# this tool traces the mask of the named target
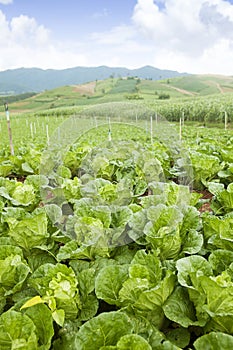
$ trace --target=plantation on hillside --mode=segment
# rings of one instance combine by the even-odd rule
[[[46,116],[67,117],[78,114],[84,109],[96,105],[97,113],[100,105],[102,104],[110,107],[112,103],[122,103],[133,102],[139,109],[147,107],[152,110],[152,114],[161,115],[170,121],[179,121],[181,117],[187,122],[195,122],[207,125],[209,123],[223,125],[225,118],[225,113],[227,113],[228,123],[232,120],[233,109],[232,104],[233,82],[230,77],[204,76],[187,76],[154,81],[149,79],[145,80],[134,77],[119,78],[111,77],[105,80],[98,80],[80,85],[63,86],[37,94],[27,99],[24,99],[18,102],[11,102],[14,97],[4,97],[4,102],[8,102],[12,118],[25,117],[29,115],[35,117]],[[140,118],[149,120],[150,116],[146,114]],[[2,104],[2,118],[4,120],[4,108]]]

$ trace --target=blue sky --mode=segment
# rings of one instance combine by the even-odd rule
[[[79,35],[89,33],[92,31],[98,31],[109,30],[114,26],[125,23],[129,23],[136,1],[134,0],[121,1],[107,0],[14,0],[7,6],[0,3],[0,9],[6,14],[8,21],[13,17],[19,16],[22,14],[35,18],[38,22],[51,30],[54,37],[59,39],[69,37],[75,38]]]
[[[21,67],[33,67],[62,69],[77,66],[96,66],[103,65],[133,68],[150,65],[163,69],[169,69],[194,73],[213,73],[233,75],[233,0],[118,0],[114,1],[96,0],[0,0],[0,25],[1,43],[0,70],[11,69]]]

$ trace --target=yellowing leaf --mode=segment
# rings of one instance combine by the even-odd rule
[[[32,298],[27,301],[20,309],[21,310],[25,308],[26,308],[42,303],[44,303],[44,301],[40,296],[36,296]]]
[[[62,327],[64,323],[65,317],[65,313],[63,309],[59,309],[55,310],[52,314],[52,316],[55,322]]]

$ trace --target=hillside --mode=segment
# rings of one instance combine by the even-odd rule
[[[216,93],[220,93],[233,92],[233,77],[228,76],[214,75],[193,75],[191,76],[175,78],[171,80],[171,85],[175,88],[179,88],[184,89],[194,94],[201,95],[207,95]]]
[[[129,77],[127,78],[110,78],[103,80],[94,81],[84,84],[78,84],[68,85],[46,91],[35,95],[29,98],[11,103],[8,101],[10,105],[10,109],[15,112],[33,112],[45,110],[50,110],[62,107],[82,106],[108,102],[121,101],[138,100],[146,102],[153,102],[165,100],[186,100],[195,99],[202,96],[219,96],[233,92],[233,77],[199,75],[194,76],[178,77],[155,81]]]
[[[0,72],[0,95],[13,94],[19,94],[27,92],[39,92],[52,89],[66,85],[81,84],[93,81],[106,79],[110,77],[116,77],[114,78],[133,76],[143,79],[150,79],[155,80],[164,79],[187,75],[186,73],[180,73],[176,71],[166,70],[162,70],[151,66],[147,66],[136,69],[131,69],[116,67],[98,66],[100,67],[77,67],[61,70],[54,70],[52,69],[44,70],[37,68],[22,68],[4,71]]]

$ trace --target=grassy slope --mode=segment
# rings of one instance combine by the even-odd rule
[[[212,75],[194,75],[196,76],[191,76],[175,78],[170,80],[170,84],[176,87],[184,89],[202,96],[218,93],[233,92],[233,77],[228,77]]]
[[[29,111],[33,112],[45,110],[52,110],[55,108],[78,106],[83,106],[113,101],[127,101],[127,97],[137,95],[145,101],[156,101],[161,93],[170,94],[170,100],[176,99],[189,99],[198,96],[205,96],[213,94],[223,94],[229,92],[233,92],[233,77],[229,77],[208,75],[194,75],[158,81],[127,78],[128,79],[111,78],[101,81],[96,81],[81,85],[65,86],[43,92],[28,99],[10,104],[10,110],[13,112],[24,112]]]

